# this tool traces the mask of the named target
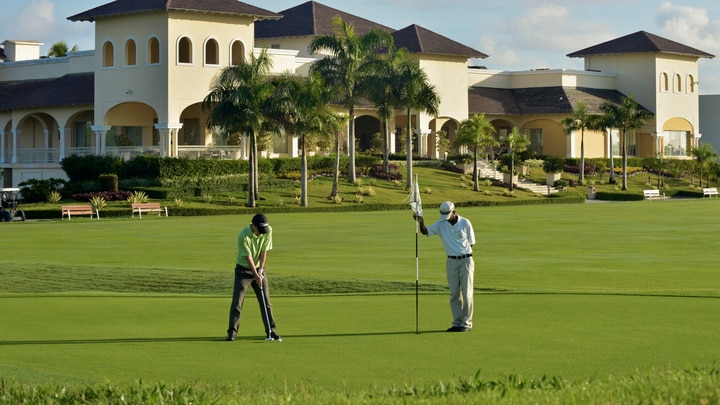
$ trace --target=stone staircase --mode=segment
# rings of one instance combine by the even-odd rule
[[[502,182],[503,180],[503,172],[495,170],[492,164],[483,160],[478,160],[478,169],[480,178],[489,178],[498,180]],[[519,178],[516,184],[518,188],[524,189],[539,194],[547,195],[548,191],[548,186],[544,184],[539,184],[523,178]],[[549,192],[553,193],[560,192],[556,187],[551,187]]]

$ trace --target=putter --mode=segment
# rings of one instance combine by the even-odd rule
[[[267,341],[273,341],[273,339],[271,336],[271,329],[269,315],[267,311],[266,301],[264,296],[264,292],[262,284],[260,286],[262,304],[263,306],[265,317],[267,328],[267,337],[264,339]]]

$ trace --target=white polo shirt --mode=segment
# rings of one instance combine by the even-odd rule
[[[439,235],[447,255],[450,256],[460,256],[472,253],[472,247],[475,243],[475,234],[471,222],[464,217],[458,216],[457,222],[453,226],[449,221],[441,219],[426,227],[428,231],[428,236]]]

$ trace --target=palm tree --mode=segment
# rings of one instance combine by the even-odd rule
[[[592,124],[593,116],[588,113],[586,105],[584,101],[579,101],[571,116],[563,119],[561,123],[565,128],[568,135],[572,134],[573,131],[580,131],[581,135],[581,156],[579,176],[579,183],[582,184],[584,180],[585,164],[584,135],[585,129],[589,129]]]
[[[312,74],[304,78],[293,76],[283,76],[274,81],[277,93],[278,120],[284,131],[299,137],[299,144],[301,152],[301,206],[308,207],[307,184],[308,173],[307,162],[307,146],[317,140],[315,138],[332,134],[341,121],[336,118],[337,114],[327,105],[331,94],[318,74]]]
[[[243,134],[249,138],[250,153],[249,158],[248,181],[248,207],[256,207],[255,201],[259,199],[258,182],[257,135],[273,129],[274,123],[271,119],[272,115],[274,87],[268,78],[268,74],[272,66],[272,61],[267,53],[267,49],[263,49],[258,56],[251,54],[248,62],[225,68],[215,82],[210,92],[203,101],[202,106],[203,110],[210,112],[207,124],[208,128],[218,127],[222,129],[225,134]]]
[[[479,191],[479,180],[477,159],[479,150],[484,150],[497,144],[497,142],[492,135],[494,128],[492,124],[486,119],[484,114],[475,114],[474,116],[462,121],[456,135],[455,146],[466,146],[472,149],[473,153],[473,173],[474,191]]]
[[[609,125],[620,130],[622,161],[622,190],[627,192],[627,144],[626,136],[628,131],[637,131],[644,125],[647,119],[651,117],[651,113],[643,108],[642,109],[632,96],[627,97],[623,96],[620,105],[608,102],[601,105],[601,110],[603,111]]]
[[[68,52],[75,52],[79,49],[78,45],[74,45],[71,49],[68,50],[68,44],[64,41],[60,41],[53,44],[49,50],[47,56],[50,57],[66,57]]]
[[[409,58],[405,49],[398,49],[392,46],[384,56],[375,59],[375,67],[361,85],[363,94],[375,106],[382,125],[383,149],[383,167],[385,173],[389,173],[389,122],[392,118],[395,110],[399,103],[399,82],[398,77],[400,73],[399,66]]]
[[[355,166],[355,108],[358,86],[368,74],[368,70],[374,64],[368,63],[372,56],[382,50],[388,49],[393,44],[393,39],[390,33],[377,29],[373,29],[362,35],[357,34],[353,24],[348,24],[340,16],[335,16],[331,21],[335,33],[322,35],[313,39],[308,48],[310,54],[314,54],[320,51],[329,51],[329,55],[313,64],[310,70],[318,72],[327,84],[333,87],[348,110],[349,120],[349,140],[348,144],[349,166],[349,180],[354,183],[356,179]]]
[[[612,119],[604,114],[600,115],[591,115],[589,120],[588,129],[600,131],[607,131],[609,138],[609,145],[610,145],[608,153],[609,157],[609,184],[616,184],[614,168],[613,148],[612,123]],[[604,171],[601,171],[601,178]]]
[[[700,187],[702,187],[702,181],[703,173],[709,162],[716,159],[718,155],[713,148],[711,144],[707,143],[702,143],[697,147],[690,150],[695,159],[699,174],[700,174]],[[706,186],[709,187],[709,174],[706,178]]]
[[[506,138],[503,145],[508,148],[509,162],[509,168],[511,177],[508,188],[511,193],[513,190],[513,184],[512,180],[514,173],[514,161],[516,155],[527,150],[527,146],[530,144],[530,140],[525,135],[520,133],[516,127],[514,127],[511,133]]]
[[[400,65],[396,84],[400,90],[398,101],[399,106],[405,108],[407,112],[407,124],[406,143],[407,175],[406,186],[409,190],[412,180],[412,151],[413,147],[412,136],[413,132],[411,111],[414,110],[419,113],[424,112],[431,115],[437,115],[439,110],[440,97],[434,85],[431,85],[427,75],[424,70],[420,67],[417,60],[408,58]]]

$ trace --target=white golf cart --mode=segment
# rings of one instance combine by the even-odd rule
[[[18,197],[20,192],[20,188],[0,188],[0,222],[25,221],[25,215],[23,211],[18,209]]]

